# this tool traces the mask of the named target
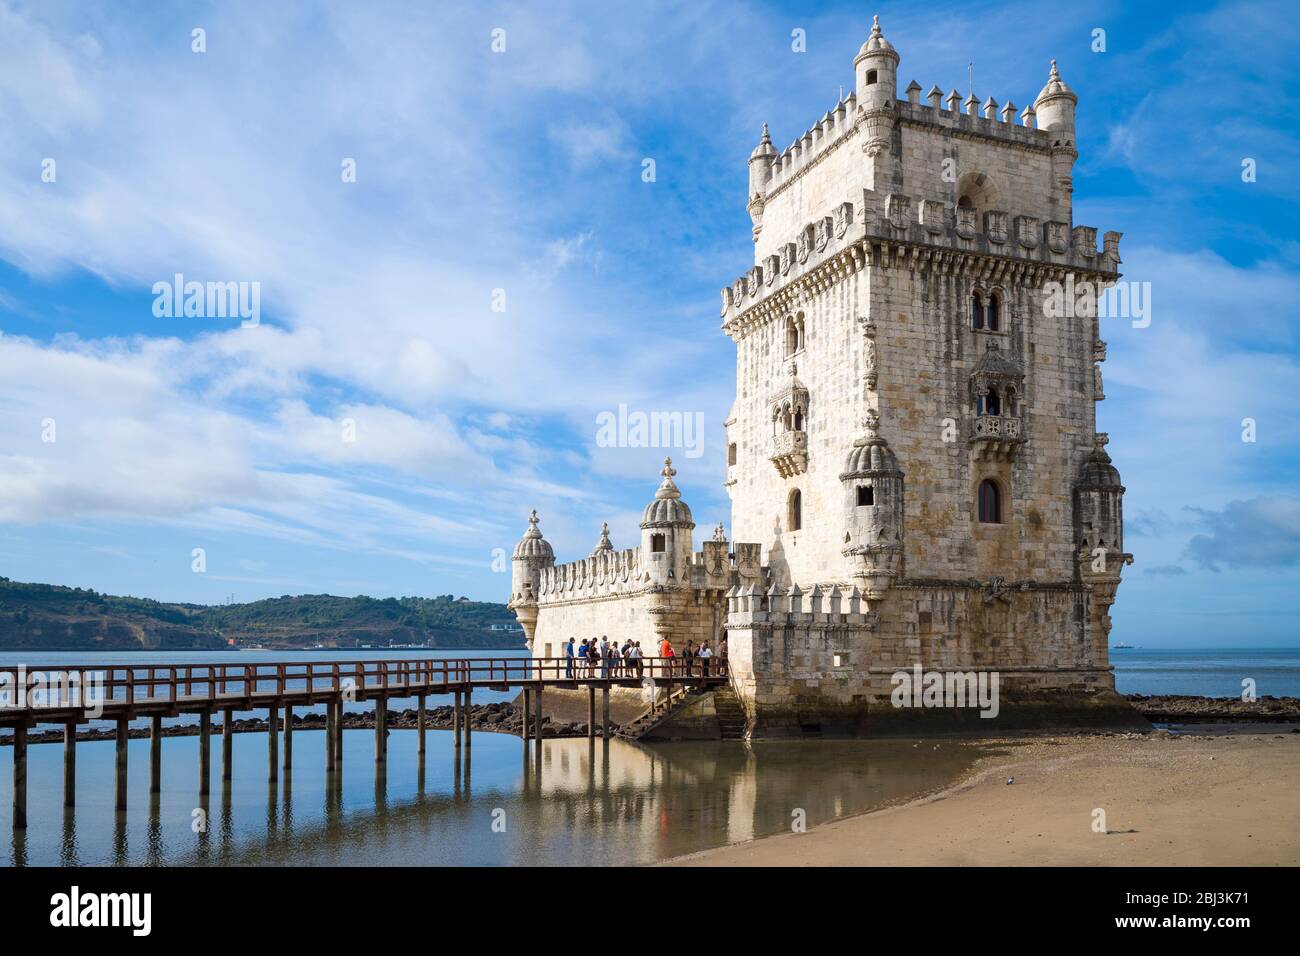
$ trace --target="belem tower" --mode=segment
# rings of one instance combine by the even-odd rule
[[[968,710],[902,710],[890,701],[899,671],[998,672],[1002,702],[996,723],[1005,727],[1128,722],[1135,716],[1116,692],[1108,657],[1109,614],[1125,564],[1120,477],[1095,426],[1106,349],[1094,315],[1044,308],[1052,283],[1102,290],[1118,281],[1120,234],[1073,223],[1076,96],[1052,62],[1046,83],[1026,108],[910,83],[898,97],[899,55],[876,21],[854,60],[855,89],[783,150],[774,147],[766,125],[748,161],[748,210],[753,222],[754,264],[722,292],[721,326],[736,348],[736,398],[725,422],[732,540],[721,525],[700,542],[670,462],[643,516],[639,547],[616,551],[606,531],[586,558],[558,565],[534,514],[514,553],[511,605],[537,658],[559,656],[568,638],[640,639],[650,655],[665,634],[680,652],[687,640],[726,641],[732,682],[751,736],[887,732],[923,721],[993,729]]]

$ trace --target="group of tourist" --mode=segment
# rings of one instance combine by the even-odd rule
[[[594,639],[583,639],[580,644],[572,637],[564,646],[566,679],[642,678],[645,674],[644,654],[639,641],[627,640],[620,646],[603,635],[599,642]],[[712,662],[715,657],[725,662],[727,654],[727,642],[724,636],[715,652],[708,642],[687,641],[680,658],[669,639],[662,639],[659,648],[658,672],[683,674],[688,677],[698,676],[707,677],[713,672]],[[652,664],[652,676],[656,668]]]

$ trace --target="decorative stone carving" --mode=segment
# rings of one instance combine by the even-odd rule
[[[733,303],[733,290],[729,287],[722,287],[721,292],[722,304],[721,313],[724,314],[730,309]]]
[[[977,230],[977,214],[975,209],[958,205],[955,211],[955,231],[960,238],[968,240],[973,239]]]
[[[845,202],[837,206],[834,215],[834,229],[836,237],[843,238],[847,232],[853,218],[853,204],[850,202]]]
[[[780,268],[780,261],[778,255],[768,255],[764,261],[764,270],[765,284],[770,286],[775,282],[776,276]]]
[[[1096,228],[1087,226],[1077,226],[1073,228],[1072,238],[1073,248],[1077,255],[1090,259],[1096,257]]]
[[[878,383],[878,365],[877,348],[875,340],[877,329],[875,323],[870,318],[860,317],[858,321],[864,338],[864,383],[867,391],[875,391]]]
[[[985,215],[985,233],[990,243],[1003,244],[1008,240],[1008,213],[1001,211],[988,211]]]
[[[1016,237],[1018,244],[1027,249],[1033,249],[1038,246],[1040,239],[1040,221],[1037,217],[1023,216],[1017,216],[1015,220]]]
[[[911,201],[909,196],[898,194],[890,194],[887,201],[887,217],[891,225],[897,230],[906,230],[911,220]]]
[[[780,271],[782,275],[788,274],[791,266],[795,260],[796,256],[796,247],[794,243],[789,242],[781,245],[779,249]]]
[[[814,234],[814,226],[810,224],[804,227],[799,234],[797,242],[797,257],[800,264],[805,263],[808,259],[813,247],[815,239]]]
[[[815,231],[816,249],[820,252],[826,250],[833,233],[833,220],[831,216],[827,216],[820,219],[816,225]]]
[[[1069,225],[1063,222],[1049,221],[1046,225],[1047,244],[1050,250],[1061,255],[1069,246]]]
[[[935,235],[941,234],[945,228],[945,204],[939,201],[925,199],[920,201],[918,209],[919,222],[928,234]]]

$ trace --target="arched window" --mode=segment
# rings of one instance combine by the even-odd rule
[[[1000,491],[996,483],[991,479],[985,479],[979,484],[978,495],[978,517],[980,523],[1000,524],[1002,522],[1001,511]]]
[[[792,355],[798,351],[799,345],[799,333],[793,318],[787,318],[786,322],[785,339],[785,352],[786,356]]]
[[[996,416],[1001,414],[999,397],[996,389],[990,387],[986,395],[979,396],[977,403],[977,414],[981,415]]]
[[[1000,327],[1000,297],[995,293],[991,293],[988,299],[986,310],[986,319],[985,325],[988,331],[998,331]]]
[[[984,311],[979,293],[975,291],[971,298],[971,322],[973,330],[981,330],[984,326]]]
[[[802,431],[804,428],[804,417],[801,409],[796,409],[793,421],[793,426],[795,431]]]
[[[799,489],[795,489],[790,493],[789,502],[788,529],[791,531],[797,531],[801,530],[802,520],[801,493]]]

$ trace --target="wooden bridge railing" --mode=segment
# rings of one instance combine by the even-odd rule
[[[614,660],[591,663],[579,658],[479,658],[475,659],[417,659],[227,663],[66,665],[0,666],[0,723],[7,713],[86,706],[90,689],[97,704],[200,704],[206,699],[215,705],[307,692],[328,696],[353,691],[369,696],[377,692],[437,693],[441,687],[521,685],[533,682],[558,684],[576,681],[696,680],[726,677],[725,659],[645,658],[638,661]]]

